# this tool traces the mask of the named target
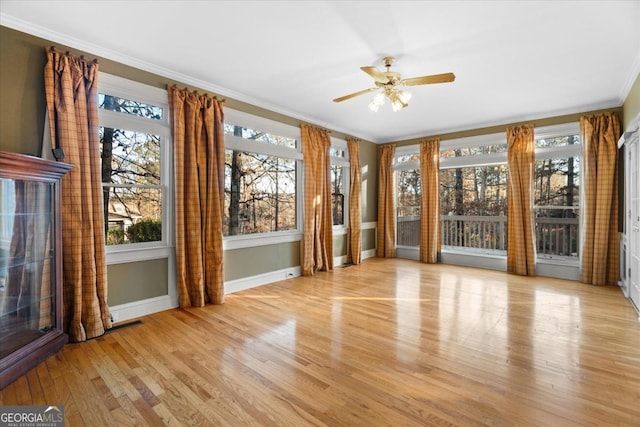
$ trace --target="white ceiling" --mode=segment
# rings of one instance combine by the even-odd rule
[[[621,106],[640,70],[640,1],[222,1],[1,1],[0,24],[205,89],[229,98],[240,100],[341,132],[376,142],[386,142],[560,115]],[[454,72],[456,82],[408,88],[413,95],[408,107],[394,114],[388,103],[375,114],[367,108],[373,93],[336,104],[334,98],[373,86],[373,79],[359,69],[362,65],[382,68],[383,56],[396,56],[392,69],[407,77]]]

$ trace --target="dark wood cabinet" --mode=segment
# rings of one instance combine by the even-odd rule
[[[71,169],[71,165],[20,154],[0,151],[0,390],[59,349],[69,340],[62,330],[62,273],[61,252],[60,189],[62,176]]]

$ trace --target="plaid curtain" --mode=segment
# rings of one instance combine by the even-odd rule
[[[174,150],[176,201],[176,267],[179,302],[181,307],[200,307],[208,303],[219,304],[224,303],[223,246],[224,164],[225,159],[223,106],[224,102],[204,94],[200,94],[173,86],[168,88],[172,134]]]
[[[349,214],[349,218],[347,248],[347,262],[357,265],[361,263],[361,252],[362,248],[361,235],[361,167],[359,145],[359,140],[351,138],[347,138],[350,163]]]
[[[620,125],[615,112],[580,117],[580,123],[582,142],[582,157],[584,196],[582,216],[582,230],[583,234],[581,256],[582,261],[581,272],[581,281],[588,284],[600,285],[617,284],[619,264],[618,229],[618,178],[617,167],[618,155],[617,142],[620,136]]]
[[[64,161],[74,166],[62,179],[61,190],[63,203],[61,208],[63,251],[63,328],[69,335],[70,341],[77,342],[102,335],[111,325],[107,301],[107,282],[105,248],[103,203],[101,177],[97,91],[98,63],[50,48],[47,52],[47,61],[44,73],[45,90],[52,145],[65,151]]]
[[[395,211],[393,179],[393,172],[392,168],[395,151],[395,143],[388,145],[383,145],[379,147],[378,199],[378,214],[376,244],[376,255],[379,257],[395,257],[396,253],[395,216]]]
[[[332,204],[330,174],[330,160],[329,151],[331,144],[329,131],[304,124],[301,124],[301,137],[304,160],[305,181],[304,186],[304,225],[302,247],[302,275],[307,276],[313,275],[318,270],[333,271]]]
[[[420,148],[421,203],[420,226],[420,261],[424,263],[437,263],[440,250],[440,186],[439,182],[440,170],[440,162],[439,137],[421,141]]]
[[[509,181],[508,186],[508,223],[507,272],[515,274],[529,276],[535,276],[535,252],[533,222],[533,205],[532,201],[533,189],[534,161],[534,128],[532,124],[507,128]]]

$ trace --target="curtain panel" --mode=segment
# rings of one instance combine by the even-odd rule
[[[361,184],[362,180],[361,173],[361,167],[359,145],[359,140],[352,138],[347,138],[350,163],[349,212],[348,222],[347,249],[347,262],[357,265],[361,263],[361,253],[362,249],[361,234]]]
[[[62,179],[61,190],[63,200],[61,212],[62,225],[63,267],[63,328],[72,342],[84,341],[101,335],[112,326],[107,303],[107,283],[103,202],[101,183],[101,171],[97,92],[98,61],[91,61],[49,48],[44,73],[45,93],[52,146],[64,150],[64,161],[74,166]]]
[[[223,101],[210,96],[172,86],[168,88],[171,126],[174,150],[176,214],[176,267],[179,302],[181,307],[200,307],[206,304],[224,304],[223,249],[224,163],[225,159]]]
[[[601,285],[612,285],[617,283],[619,266],[618,217],[618,153],[617,142],[621,134],[619,121],[615,112],[580,117],[580,124],[582,143],[582,159],[584,195],[582,217],[581,281],[588,284]]]
[[[508,183],[508,223],[507,272],[514,274],[529,276],[535,276],[535,252],[533,222],[533,205],[532,201],[533,191],[534,161],[534,128],[532,124],[507,128],[509,182]]]
[[[383,145],[379,147],[378,199],[378,214],[376,244],[376,255],[379,257],[395,257],[396,253],[395,214],[393,169],[392,168],[395,151],[395,143],[388,145]]]
[[[329,131],[305,124],[301,124],[301,136],[305,175],[304,188],[304,225],[302,247],[302,276],[311,276],[317,271],[333,271],[332,204],[330,174],[330,157],[329,152],[331,144]]]
[[[421,141],[420,148],[421,203],[420,228],[420,261],[424,263],[437,263],[440,252],[440,186],[439,182],[440,170],[440,152],[439,147],[440,141],[439,137]]]

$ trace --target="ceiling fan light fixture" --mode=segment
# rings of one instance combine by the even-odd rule
[[[372,101],[368,106],[371,111],[376,112],[379,110],[379,107],[385,104],[385,93],[383,92],[378,92],[374,97]]]
[[[373,101],[372,102],[368,104],[368,108],[373,112],[377,112],[379,110],[380,106]]]
[[[394,91],[389,91],[388,96],[392,103],[392,111],[396,112],[408,106],[408,102],[412,95],[408,92],[400,90],[392,90]]]
[[[400,89],[397,93],[399,100],[403,103],[408,105],[408,103],[411,98],[412,94],[409,92],[401,90]]]
[[[397,99],[392,102],[392,108],[393,112],[396,112],[407,106],[409,104],[405,104],[403,103],[398,99]]]
[[[380,106],[384,105],[385,101],[385,93],[383,92],[379,92],[374,96],[373,101],[376,105]]]
[[[333,102],[340,102],[374,91],[378,91],[368,106],[371,111],[377,112],[380,106],[384,105],[386,97],[392,102],[392,110],[395,112],[407,107],[412,94],[399,88],[399,87],[425,85],[429,84],[453,82],[456,76],[452,73],[437,74],[403,79],[399,73],[394,71],[392,72],[390,68],[394,60],[393,56],[383,58],[386,71],[381,71],[374,67],[370,66],[359,67],[363,71],[374,78],[375,86],[334,99]]]

